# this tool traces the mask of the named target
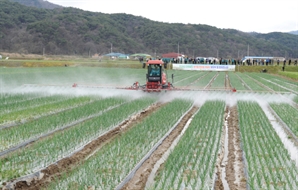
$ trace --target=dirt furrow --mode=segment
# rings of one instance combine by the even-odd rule
[[[142,189],[144,189],[149,176],[154,166],[158,160],[160,160],[163,155],[169,148],[173,142],[179,135],[183,129],[187,122],[195,113],[198,109],[198,107],[193,107],[184,117],[181,121],[177,126],[169,135],[163,142],[143,164],[136,172],[133,178],[125,185],[123,187],[121,190]]]
[[[246,180],[244,172],[244,168],[243,155],[240,145],[240,136],[237,107],[233,106],[234,107],[229,107],[230,111],[230,116],[228,119],[228,134],[229,138],[228,151],[229,151],[228,158],[228,162],[226,170],[226,179],[228,182],[229,186],[231,190],[237,189],[238,190],[246,189]]]
[[[225,180],[227,183],[229,189],[234,190],[246,190],[246,180],[244,172],[244,165],[242,152],[240,142],[240,135],[239,128],[237,106],[227,107],[225,113],[225,117],[227,121],[227,126],[228,146],[224,148],[224,151],[228,151],[228,157],[227,162],[221,164],[220,168],[218,168],[218,174],[217,172],[218,179],[216,182],[215,190],[221,190],[225,189],[223,184],[223,180],[221,177],[223,172],[225,172]],[[227,113],[229,113],[229,117],[227,117]]]
[[[14,189],[21,190],[37,190],[45,187],[53,180],[57,180],[63,173],[68,172],[78,165],[83,163],[85,159],[91,155],[97,150],[104,145],[108,143],[117,136],[126,131],[161,107],[166,104],[157,103],[150,106],[150,107],[125,121],[120,125],[114,129],[110,131],[104,135],[86,145],[83,149],[77,152],[69,157],[63,159],[55,163],[40,171],[42,177],[39,180],[36,176],[29,179],[24,179],[20,181],[15,181]]]
[[[225,88],[228,89],[232,88],[229,77],[228,72],[225,72],[226,76],[225,77]]]

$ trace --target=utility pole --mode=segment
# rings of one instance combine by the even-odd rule
[[[178,57],[179,55],[179,41],[178,43]]]
[[[248,43],[247,55],[248,57],[249,55],[249,45]]]
[[[112,52],[112,43],[110,43],[111,45],[111,54]]]

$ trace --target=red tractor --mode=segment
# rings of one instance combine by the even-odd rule
[[[134,85],[130,88],[135,89],[140,89],[144,91],[151,92],[159,92],[163,90],[165,91],[167,90],[171,90],[174,88],[173,87],[172,83],[168,82],[167,81],[166,74],[164,71],[163,67],[166,68],[166,64],[163,61],[159,60],[150,60],[146,63],[143,63],[143,68],[145,68],[147,64],[147,67],[148,71],[146,75],[146,84],[140,86],[138,82],[134,83]],[[173,73],[172,75],[172,81],[173,79]]]

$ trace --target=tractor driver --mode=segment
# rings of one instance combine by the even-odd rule
[[[151,69],[150,76],[159,76],[160,74],[160,67],[159,69],[158,65],[151,65]]]

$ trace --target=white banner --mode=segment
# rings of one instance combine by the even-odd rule
[[[215,65],[197,64],[173,64],[173,69],[178,70],[193,70],[210,71],[235,71],[235,65]]]

